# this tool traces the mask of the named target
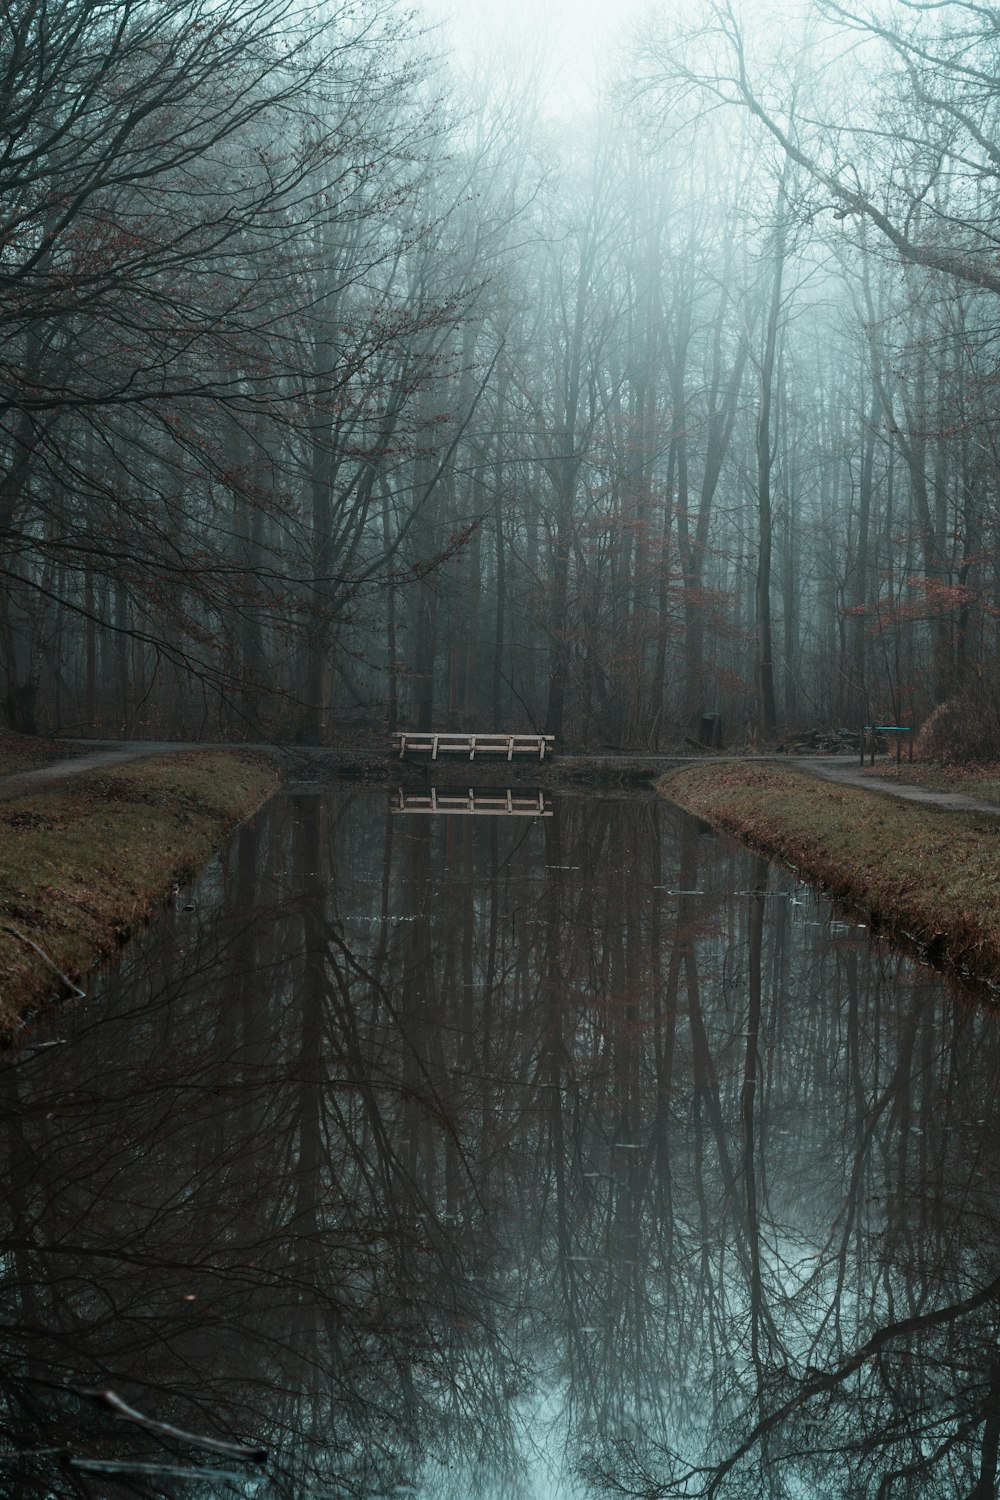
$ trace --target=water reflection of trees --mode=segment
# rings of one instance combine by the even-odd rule
[[[631,1494],[993,1495],[1000,1431],[996,1264],[996,1042],[990,1017],[946,1002],[922,976],[830,932],[789,881],[649,802],[562,803],[545,822],[393,819],[376,799],[297,798],[275,809],[257,835],[245,830],[195,912],[176,911],[161,940],[101,1005],[66,1013],[68,1044],[37,1051],[4,1073],[4,1110],[10,1163],[4,1317],[7,1490],[12,1495],[205,1493],[195,1468],[252,1474],[254,1468],[119,1421],[77,1391],[110,1385],[138,1409],[197,1434],[269,1447],[268,1483],[217,1480],[249,1493],[384,1493],[411,1483],[442,1493],[528,1494],[538,1464],[573,1466],[591,1488]],[[193,1477],[87,1474],[64,1456],[133,1464],[169,1457]]]

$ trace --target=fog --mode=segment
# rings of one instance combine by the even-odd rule
[[[514,0],[508,5],[495,0],[455,2],[447,0],[425,0],[422,10],[429,26],[438,34],[434,42],[458,70],[480,78],[498,65],[528,70],[541,61],[546,74],[543,106],[554,113],[576,114],[592,106],[596,95],[608,87],[617,66],[625,61],[630,30],[649,7],[643,0],[621,0],[605,5],[596,0],[553,0],[544,4],[532,4],[530,0]]]
[[[44,40],[32,7],[16,7],[2,49],[10,100],[2,189],[2,705],[8,728],[111,734],[381,743],[397,727],[545,730],[564,746],[675,747],[718,725],[727,744],[796,743],[803,733],[888,720],[992,745],[1000,714],[989,673],[1000,607],[996,560],[997,39],[989,11],[952,4],[848,10],[831,0],[768,9],[702,0],[662,9],[637,4],[456,5],[430,0],[413,15],[389,2],[309,7],[140,3],[120,32],[93,0],[72,0]]]

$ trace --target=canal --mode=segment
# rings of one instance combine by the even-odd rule
[[[1000,1447],[1000,1049],[994,1016],[767,864],[652,796],[541,799],[534,813],[407,810],[394,795],[344,790],[276,798],[87,999],[38,1023],[2,1062],[1,1495],[13,1497],[214,1497],[454,1500],[587,1500],[601,1496],[993,1498]]]

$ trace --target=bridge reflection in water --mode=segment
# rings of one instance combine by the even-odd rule
[[[530,817],[550,817],[552,812],[551,802],[543,791],[514,791],[510,789],[500,792],[469,788],[466,792],[442,791],[432,787],[424,791],[399,788],[392,809],[392,813]]]

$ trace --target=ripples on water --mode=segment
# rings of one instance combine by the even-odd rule
[[[870,944],[790,879],[654,800],[559,801],[548,819],[394,817],[385,796],[343,794],[279,799],[198,885],[193,909],[172,911],[96,999],[62,1010],[3,1067],[2,1495],[16,1497],[400,1496],[548,1500],[610,1495],[993,1497],[1000,1446],[997,1039],[993,1016],[948,996],[937,977]],[[110,1388],[142,1416],[197,1436],[269,1449],[267,1463],[158,1432],[82,1393]]]

